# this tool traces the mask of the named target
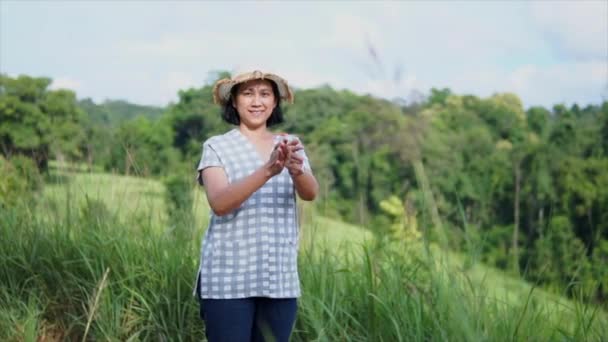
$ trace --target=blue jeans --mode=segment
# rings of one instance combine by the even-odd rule
[[[297,298],[291,298],[279,299],[259,297],[237,299],[200,299],[200,311],[201,317],[205,322],[207,339],[211,342],[221,342],[271,341],[284,342],[288,341],[294,325],[297,311]]]

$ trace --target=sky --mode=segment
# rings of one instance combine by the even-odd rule
[[[310,88],[325,85],[390,99],[399,98],[411,101],[435,88],[449,88],[455,93],[487,97],[495,93],[514,92],[520,97],[525,107],[541,105],[549,108],[556,104],[597,104],[608,98],[608,0],[592,1],[474,1],[330,2],[312,1],[308,2],[102,1],[22,1],[0,0],[0,72],[15,77],[21,74],[53,78],[52,89],[65,88],[74,90],[79,98],[89,97],[98,103],[107,99],[122,99],[139,104],[163,106],[178,100],[178,90],[201,86],[211,83],[214,71],[224,70],[236,73],[255,69],[280,74],[295,88]]]

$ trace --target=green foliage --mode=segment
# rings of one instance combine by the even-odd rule
[[[360,97],[348,91],[337,92],[327,86],[319,89],[301,91],[296,94],[298,101],[292,106],[286,107],[285,113],[286,121],[281,129],[302,136],[315,171],[318,171],[322,194],[320,201],[325,209],[336,213],[352,222],[369,223],[371,216],[380,212],[379,202],[394,193],[396,189],[401,187],[400,175],[403,164],[396,158],[402,147],[397,144],[399,140],[399,132],[405,125],[400,108],[389,102],[375,99],[368,96]]]
[[[0,156],[0,172],[2,176],[0,179],[0,209],[7,207],[14,206],[20,203],[26,203],[36,199],[36,192],[42,188],[42,180],[36,165],[31,159],[21,156],[17,156],[7,161],[4,157]]]
[[[422,113],[431,124],[422,141],[422,152],[432,185],[438,197],[439,211],[453,229],[467,224],[480,228],[473,233],[473,239],[482,242],[483,260],[500,267],[512,267],[514,258],[521,266],[536,265],[527,271],[526,276],[556,288],[574,282],[587,293],[592,292],[602,273],[591,268],[591,252],[600,241],[606,240],[606,198],[608,159],[599,156],[601,136],[602,118],[608,106],[571,107],[555,106],[552,112],[538,106],[524,112],[519,100],[512,94],[497,94],[485,100],[470,96],[451,95],[426,106]],[[564,247],[579,266],[578,274],[571,269],[566,272],[557,254],[544,255],[542,271],[537,256],[553,248],[544,234],[553,222],[551,216],[565,218],[571,224],[559,226],[569,233],[568,237],[572,242]],[[604,290],[596,288],[595,299],[604,298]],[[521,253],[516,253],[515,246],[523,248]],[[457,202],[462,206],[462,210],[457,209]],[[459,236],[451,233],[453,239]]]
[[[82,129],[81,125],[86,115],[77,105],[76,94],[70,90],[58,89],[60,90],[48,91],[45,101],[41,106],[43,110],[50,118],[50,123],[49,132],[51,144],[51,153],[60,158],[66,158],[69,160],[79,160],[82,156],[80,153],[79,147],[86,138]]]
[[[112,214],[103,200],[92,198],[85,196],[85,201],[80,210],[79,224],[85,229],[90,230],[99,230],[103,229],[107,226],[114,226],[118,224],[117,218]]]
[[[41,190],[43,186],[43,179],[40,174],[33,160],[23,156],[16,156],[11,158],[8,162],[13,165],[15,171],[17,172],[18,176],[22,178],[27,186],[27,190],[31,192],[35,192]]]
[[[137,122],[138,117],[148,118],[148,122],[154,122],[158,120],[164,112],[164,108],[149,106],[143,106],[131,103],[121,100],[107,100],[99,104],[94,103],[91,99],[78,100],[78,106],[83,112],[87,113],[86,118],[82,124],[82,129],[87,137],[79,147],[80,153],[91,169],[93,164],[101,165],[105,165],[107,169],[116,168],[126,172],[124,163],[117,163],[112,159],[119,158],[124,162],[123,156],[117,155],[115,150],[117,144],[119,150],[122,141],[111,143],[118,130],[124,130],[123,126],[128,125],[128,122]]]
[[[189,178],[182,174],[174,174],[165,178],[164,183],[166,191],[165,200],[167,204],[167,216],[169,220],[171,228],[175,235],[179,237],[186,237],[191,238],[193,227],[194,219],[192,215],[193,201],[193,189],[194,183],[191,177]]]
[[[398,241],[410,242],[418,240],[421,236],[421,233],[418,228],[415,210],[412,205],[411,200],[408,200],[406,206],[397,196],[392,196],[387,199],[380,202],[380,208],[391,217],[393,222],[390,226],[392,238]]]
[[[44,170],[50,157],[67,158],[71,160],[80,158],[79,147],[85,137],[80,128],[80,124],[85,114],[77,107],[75,93],[68,90],[48,90],[51,80],[47,78],[34,78],[26,76],[20,76],[16,79],[0,74],[0,152],[5,156],[20,154],[27,155],[34,159],[39,167]]]
[[[602,240],[593,252],[591,264],[592,264],[593,269],[592,273],[596,276],[595,277],[598,281],[598,291],[600,296],[604,297],[604,298],[608,296],[608,267],[605,266],[608,265],[608,240]]]
[[[483,260],[488,264],[503,269],[507,269],[509,262],[509,254],[510,242],[509,238],[511,235],[513,228],[511,225],[496,225],[486,231],[482,231],[480,239],[482,244]]]
[[[212,104],[211,86],[206,86],[202,88],[183,90],[179,92],[179,99],[178,103],[171,105],[168,110],[166,115],[162,118],[163,124],[171,128],[172,138],[171,145],[181,152],[183,157],[193,158],[201,153],[201,143],[212,135],[223,133],[230,126],[222,121],[219,106]]]
[[[106,100],[98,105],[89,98],[78,101],[78,105],[83,111],[87,113],[95,125],[100,125],[111,129],[117,127],[123,122],[132,120],[140,116],[146,117],[152,121],[158,120],[162,115],[165,109],[161,107],[137,105],[123,100]]]
[[[584,245],[575,235],[573,231],[572,226],[567,217],[557,216],[551,219],[547,230],[540,238],[536,240],[535,254],[532,259],[534,272],[530,273],[540,281],[555,285],[560,284],[573,284],[568,290],[573,291],[582,289],[586,292],[593,291],[593,280],[590,275],[591,269],[590,263],[586,256],[586,251]]]
[[[486,98],[455,94],[449,89],[431,89],[423,103],[409,105],[360,95],[323,86],[315,89],[296,90],[296,104],[284,106],[285,122],[275,130],[300,135],[320,185],[320,194],[315,202],[317,210],[333,218],[363,225],[378,235],[385,234],[401,218],[386,211],[386,201],[393,197],[411,200],[416,222],[429,242],[445,235],[451,248],[480,251],[479,259],[502,268],[521,269],[524,277],[553,288],[561,288],[575,281],[571,294],[596,291],[588,300],[606,304],[608,293],[603,270],[594,260],[603,260],[608,233],[608,137],[608,104],[568,107],[560,103],[552,108],[533,107],[525,110],[516,94],[495,94]],[[63,90],[49,90],[50,78],[0,77],[0,147],[6,159],[14,159],[14,155],[27,155],[43,170],[49,158],[86,163],[89,171],[98,168],[129,175],[161,177],[192,172],[200,157],[202,142],[213,135],[223,133],[231,127],[221,120],[221,109],[212,103],[211,85],[217,78],[229,76],[225,71],[212,73],[206,86],[179,91],[179,100],[165,108],[139,106],[122,101],[107,101],[98,105],[89,100],[76,101],[73,93]],[[575,272],[550,249],[558,247],[578,262],[581,270]],[[0,182],[7,189],[21,189],[20,181],[9,181],[8,177]],[[182,226],[178,215],[169,219],[169,228]],[[162,214],[174,215],[178,210],[163,208]],[[167,202],[180,206],[178,197]],[[537,254],[552,260],[535,260]],[[570,239],[573,244],[563,244],[564,239]]]
[[[139,117],[133,120],[125,122],[119,126],[111,144],[109,158],[105,164],[106,170],[117,170],[126,174],[134,174],[143,176],[156,175],[163,175],[182,165],[177,152],[171,145],[171,129],[160,121],[152,122],[144,117]]]
[[[449,88],[445,88],[441,89],[432,88],[430,91],[430,95],[428,96],[427,103],[428,106],[438,105],[442,106],[446,104],[447,99],[452,93],[450,89]]]
[[[601,111],[599,115],[600,120],[600,124],[599,126],[600,130],[599,134],[602,148],[602,154],[604,157],[608,157],[608,101],[605,101],[602,105]]]

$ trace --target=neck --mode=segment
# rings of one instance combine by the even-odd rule
[[[270,133],[265,125],[254,128],[251,128],[243,124],[240,124],[238,129],[246,136],[253,138],[263,138],[267,137]]]

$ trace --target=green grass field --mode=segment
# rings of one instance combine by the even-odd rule
[[[207,222],[209,210],[202,189],[193,187],[195,217],[192,231],[184,238],[173,234],[174,226],[166,213],[163,185],[159,181],[99,173],[57,173],[50,184],[46,185],[36,207],[1,212],[1,241],[0,340],[104,340],[202,340],[204,325],[197,319],[197,304],[190,294],[197,263],[200,241]],[[300,270],[303,292],[293,339],[299,341],[426,341],[430,340],[475,341],[529,340],[540,341],[600,341],[608,339],[608,320],[605,312],[550,293],[478,263],[464,269],[464,255],[443,251],[432,244],[428,255],[420,242],[406,245],[377,238],[365,229],[320,216],[311,205],[305,204],[301,215]]]

